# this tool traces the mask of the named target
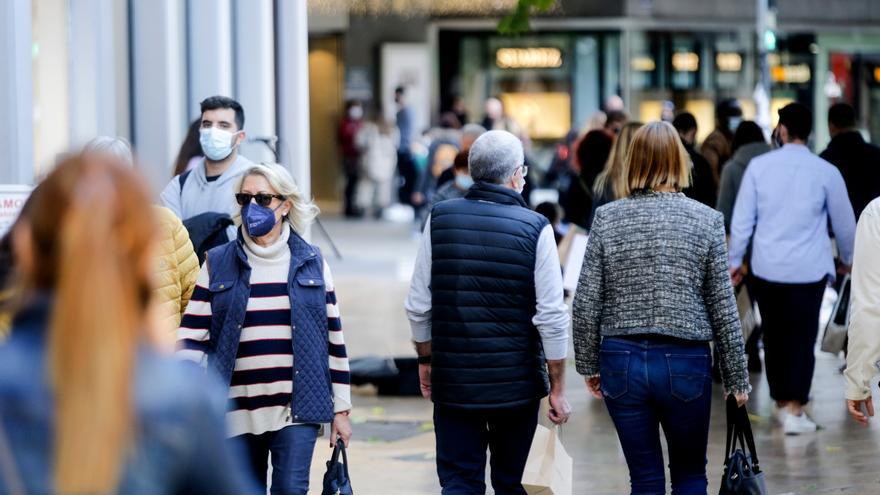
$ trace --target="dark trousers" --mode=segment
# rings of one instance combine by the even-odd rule
[[[397,167],[399,184],[398,193],[398,198],[401,204],[413,205],[412,197],[416,189],[418,174],[414,160],[409,152],[399,152],[397,156]]]
[[[234,437],[229,441],[240,442],[246,450],[254,478],[265,494],[269,455],[271,452],[272,470],[271,495],[306,495],[308,491],[310,468],[319,426],[310,424],[302,425],[291,425],[277,431],[256,435],[247,434]]]
[[[476,410],[455,408],[434,404],[434,416],[437,469],[443,495],[467,495],[484,494],[486,489],[485,477],[487,446],[490,451],[491,481],[496,495],[522,495],[526,493],[521,484],[521,480],[537,423],[539,406],[539,400],[525,406],[490,410]]]
[[[659,429],[662,425],[668,446],[672,491],[674,495],[705,495],[707,491],[706,461],[711,403],[711,357],[708,343],[689,343],[657,338],[636,339],[624,338],[604,338],[600,348],[601,387],[607,407],[617,431],[630,473],[632,495],[665,494],[665,469]]]
[[[762,324],[766,374],[771,396],[775,401],[796,401],[802,404],[808,403],[815,364],[815,348],[818,331],[821,304],[826,284],[824,279],[815,283],[793,284],[771,282],[754,276],[752,285],[762,319]]]
[[[344,212],[346,216],[355,216],[358,212],[358,208],[356,202],[356,196],[359,179],[358,157],[343,157],[343,168],[346,182],[344,192]]]

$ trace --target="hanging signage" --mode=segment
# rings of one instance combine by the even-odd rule
[[[15,185],[4,185],[0,184],[0,236],[4,236],[17,218],[32,190],[31,186]]]
[[[716,64],[720,72],[739,72],[742,67],[742,57],[739,53],[733,52],[720,52],[716,54]]]
[[[677,52],[672,55],[672,65],[675,71],[682,72],[696,72],[699,67],[699,56],[693,52]]]
[[[563,57],[562,52],[559,48],[551,47],[530,47],[526,48],[499,48],[496,52],[496,64],[499,68],[506,69],[535,69],[558,68],[562,66],[563,62]]]
[[[809,65],[805,63],[800,64],[782,65],[771,67],[771,78],[773,82],[782,83],[792,83],[796,84],[809,82],[811,78],[811,73]]]

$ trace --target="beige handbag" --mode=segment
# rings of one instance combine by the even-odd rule
[[[572,488],[573,460],[567,453],[559,438],[560,427],[548,428],[538,423],[533,439],[522,478],[522,485],[528,495],[572,495]]]

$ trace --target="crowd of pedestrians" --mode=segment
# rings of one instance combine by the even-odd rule
[[[421,394],[433,402],[437,474],[444,494],[485,493],[487,461],[495,494],[523,494],[522,478],[545,397],[547,421],[561,426],[573,413],[565,394],[565,371],[571,337],[577,372],[585,377],[585,392],[605,402],[623,448],[634,493],[663,493],[666,485],[660,426],[664,433],[673,493],[707,493],[706,463],[714,360],[726,397],[744,407],[751,391],[749,372],[763,342],[765,374],[784,434],[810,434],[818,428],[808,414],[822,296],[840,275],[853,273],[845,394],[851,416],[863,424],[873,415],[871,384],[880,355],[880,193],[879,150],[858,134],[853,108],[839,103],[827,115],[832,141],[819,158],[808,149],[813,114],[797,102],[781,108],[772,149],[759,125],[745,120],[735,101],[719,104],[715,131],[698,147],[696,118],[685,112],[652,123],[629,122],[618,97],[581,137],[574,133],[558,148],[552,184],[560,189],[560,201],[529,207],[529,141],[498,99],[489,99],[482,125],[471,123],[460,99],[444,114],[418,157],[412,110],[404,87],[395,90],[396,122],[393,126],[351,101],[339,130],[346,181],[344,214],[379,216],[394,200],[393,179],[398,177],[397,199],[423,211],[423,232],[404,309],[412,328]],[[201,115],[190,127],[158,205],[150,206],[129,143],[116,137],[99,137],[58,163],[33,192],[0,249],[0,465],[4,490],[14,493],[307,493],[316,441],[327,424],[330,446],[347,446],[352,437],[350,369],[333,275],[319,249],[301,237],[319,211],[281,164],[254,164],[238,152],[246,137],[244,108],[230,97],[214,96],[201,101]],[[575,291],[566,295],[558,245],[572,225],[589,235]],[[742,283],[761,311],[761,331],[744,343],[735,294]]]

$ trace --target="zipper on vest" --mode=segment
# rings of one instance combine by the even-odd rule
[[[292,418],[292,402],[289,402],[285,410],[285,423],[290,423]]]

